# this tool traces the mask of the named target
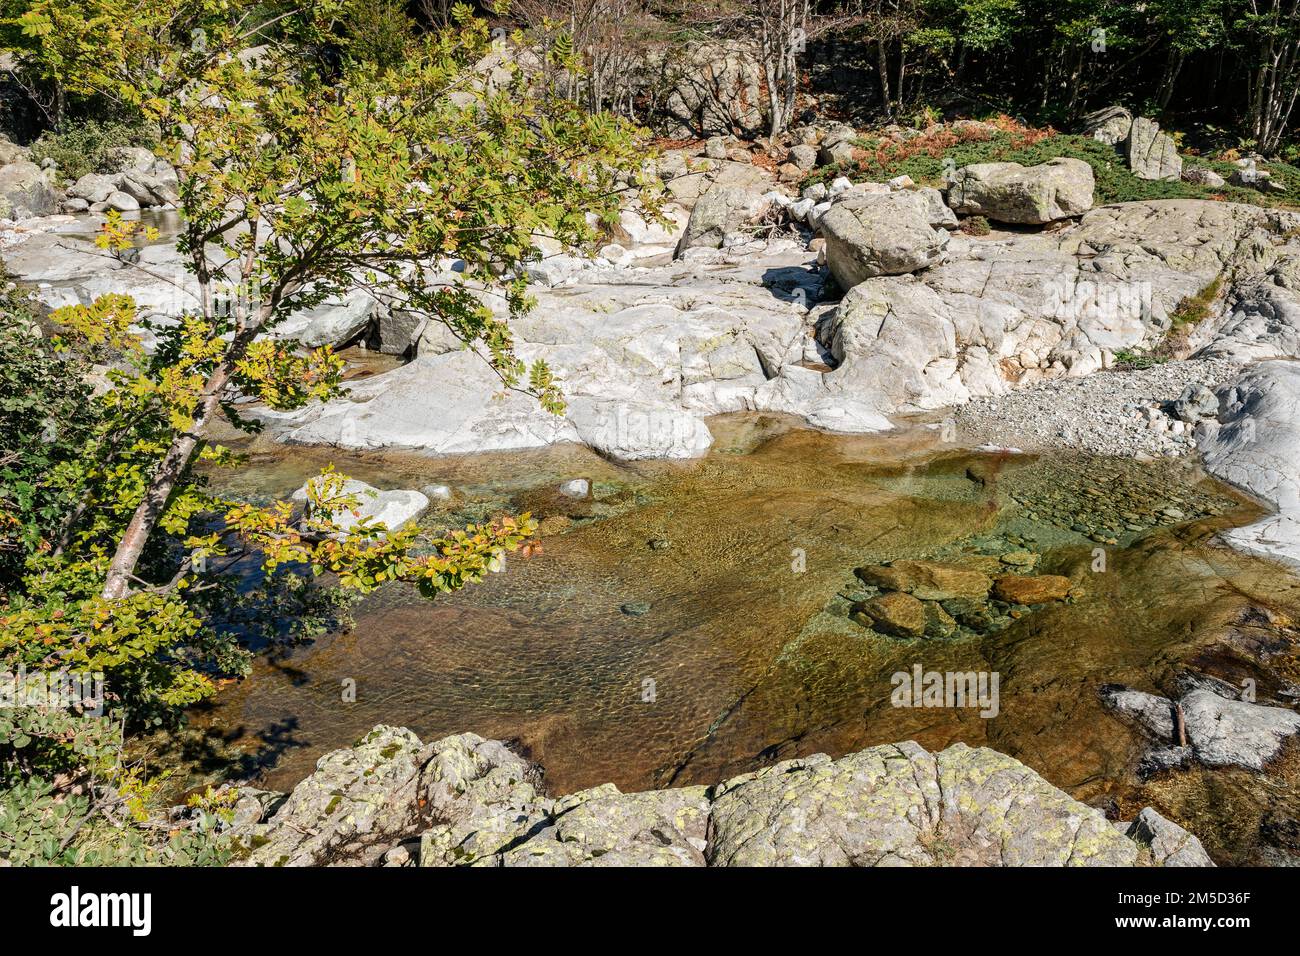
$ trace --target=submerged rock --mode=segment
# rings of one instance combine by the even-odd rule
[[[1072,583],[1069,578],[1056,575],[1031,575],[1008,574],[1000,576],[994,580],[992,593],[994,598],[1010,604],[1033,605],[1065,600],[1070,594]]]
[[[922,560],[897,560],[888,565],[858,568],[854,572],[864,583],[887,590],[905,592],[920,600],[939,601],[962,598],[981,599],[986,597],[992,582],[989,576],[961,565],[943,562]]]
[[[925,632],[927,624],[926,610],[922,602],[910,595],[900,592],[890,592],[854,605],[852,612],[854,619],[867,626],[886,634],[902,637],[919,637]]]
[[[247,850],[245,865],[616,866],[1002,866],[1211,865],[1195,838],[1149,809],[1122,832],[1097,810],[1077,802],[1014,759],[988,749],[956,744],[932,754],[913,742],[874,747],[836,760],[821,754],[790,760],[719,784],[627,794],[608,784],[556,799],[540,792],[540,770],[498,742],[463,733],[425,746],[408,730],[379,726],[353,747],[322,756],[314,772],[260,822],[243,822],[234,831]]]
[[[562,496],[578,499],[585,499],[589,497],[591,492],[590,483],[587,479],[579,478],[564,481],[559,487],[559,492]]]

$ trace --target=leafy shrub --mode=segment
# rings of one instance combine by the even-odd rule
[[[94,424],[94,412],[88,401],[91,390],[84,380],[88,364],[58,349],[56,343],[43,335],[29,294],[17,288],[0,269],[0,592],[9,593],[29,556],[50,548],[59,523],[72,503],[72,493],[57,486],[52,477],[59,466],[75,457]]]
[[[409,43],[414,34],[415,24],[405,11],[404,5],[396,0],[370,0],[365,6],[349,19],[347,30],[349,55],[356,63],[368,66],[382,72],[401,63],[407,55]]]
[[[104,121],[90,119],[70,123],[60,132],[47,131],[30,147],[33,161],[39,163],[52,158],[63,176],[75,180],[87,174],[108,171],[110,163],[110,151],[118,147],[140,145],[152,147],[158,139],[145,125],[112,120]]]
[[[1114,368],[1122,370],[1144,370],[1162,364],[1168,359],[1164,356],[1141,350],[1133,349],[1120,349],[1114,353]]]
[[[124,799],[118,798],[111,806],[80,793],[63,794],[42,778],[30,778],[0,792],[0,859],[11,865],[126,866],[153,865],[221,865],[231,857],[230,840],[221,834],[221,815],[206,808],[199,808],[193,819],[178,827],[143,813],[133,818]]]

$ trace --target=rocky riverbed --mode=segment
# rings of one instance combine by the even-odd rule
[[[1029,451],[1071,447],[1097,454],[1141,458],[1182,456],[1196,452],[1195,430],[1201,415],[1178,410],[1177,401],[1188,389],[1209,388],[1233,380],[1243,365],[1226,359],[1191,359],[1162,363],[1146,369],[1108,370],[1083,378],[1054,379],[998,396],[976,398],[957,408],[953,416],[959,441],[974,445],[1006,445]],[[1217,400],[1212,413],[1217,416]]]
[[[710,147],[672,152],[659,163],[672,197],[667,223],[647,223],[630,211],[598,250],[545,252],[527,268],[539,302],[513,329],[521,358],[546,360],[562,382],[569,407],[558,417],[499,387],[483,360],[431,324],[360,292],[294,317],[279,335],[386,355],[354,373],[347,396],[286,415],[244,404],[267,428],[244,446],[255,462],[233,494],[288,497],[328,460],[373,487],[389,518],[441,529],[509,510],[541,516],[544,555],[433,606],[386,588],[358,608],[357,628],[268,663],[201,715],[179,761],[195,784],[230,773],[291,797],[250,794],[241,815],[253,863],[946,863],[1294,862],[1299,857],[1296,730],[1300,541],[1300,213],[1188,198],[1096,206],[1086,162],[959,170],[949,188],[839,180],[804,189]],[[169,321],[197,300],[174,243],[167,238],[120,258],[91,245],[92,213],[28,217],[0,237],[8,270],[51,307],[126,291],[156,320]],[[997,706],[900,706],[894,677],[918,673],[998,675]],[[1001,224],[985,234],[959,228],[973,214]],[[1124,364],[1157,353],[1166,360],[1138,370]]]

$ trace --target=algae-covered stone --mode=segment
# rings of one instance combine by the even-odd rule
[[[997,577],[993,584],[993,597],[1010,604],[1021,605],[1032,605],[1064,600],[1069,596],[1072,586],[1070,579],[1059,575],[1028,575],[1008,574]]]
[[[911,594],[920,600],[941,601],[959,598],[981,599],[987,596],[991,583],[989,575],[960,564],[920,560],[898,560],[889,565],[868,566],[855,569],[855,575],[866,584],[888,591],[899,591]]]
[[[919,637],[925,632],[927,623],[926,607],[913,596],[900,592],[890,592],[866,601],[855,604],[852,610],[855,620],[883,633],[903,637]]]
[[[960,624],[975,631],[982,632],[991,629],[995,624],[993,611],[985,601],[968,599],[952,599],[940,603],[944,610],[948,613]]]
[[[957,623],[952,616],[948,614],[939,602],[924,602],[924,606],[926,618],[925,636],[932,638],[948,638],[957,630]]]

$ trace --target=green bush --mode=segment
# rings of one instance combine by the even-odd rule
[[[407,50],[415,32],[415,23],[405,12],[404,5],[396,0],[370,0],[349,22],[347,29],[348,52],[354,62],[382,72],[400,64],[407,57]]]
[[[89,401],[91,390],[85,379],[89,364],[57,347],[56,343],[42,334],[30,295],[17,288],[0,267],[0,594],[8,595],[17,584],[27,559],[41,550],[48,550],[69,507],[75,503],[75,493],[59,487],[52,479],[59,466],[77,457],[95,422],[94,406]]]
[[[111,120],[103,121],[89,119],[70,123],[60,132],[47,131],[30,147],[33,161],[39,163],[48,158],[56,163],[62,176],[75,180],[87,174],[108,171],[110,163],[110,151],[117,147],[143,145],[151,148],[157,141],[157,136],[144,125]]]
[[[167,825],[157,815],[142,820],[127,813],[125,819],[116,818],[113,811],[124,812],[124,804],[108,810],[101,801],[94,801],[82,794],[60,792],[44,779],[30,778],[0,792],[0,861],[13,866],[139,866],[143,865],[196,866],[222,865],[232,857],[230,839],[222,834],[221,814],[203,808],[181,826]]]

